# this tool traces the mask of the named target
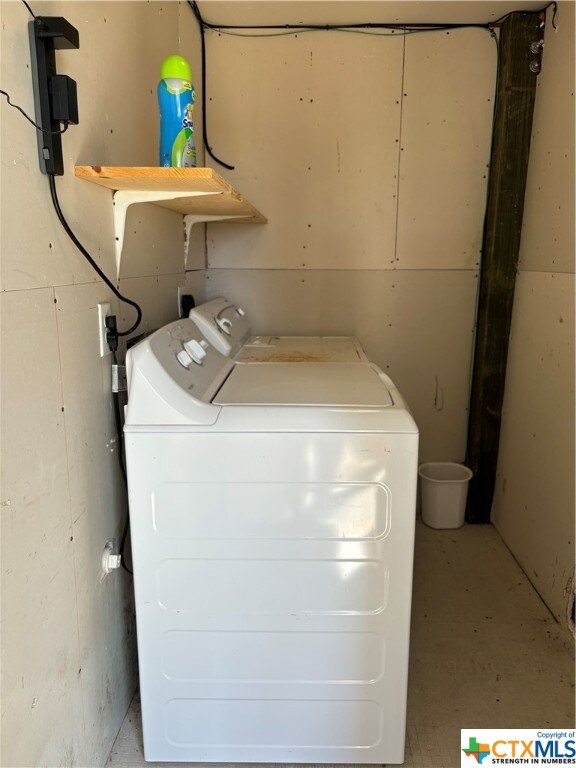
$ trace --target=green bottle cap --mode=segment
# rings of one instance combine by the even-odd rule
[[[191,68],[187,60],[179,55],[170,55],[162,62],[160,75],[161,79],[176,78],[191,82],[192,78]]]

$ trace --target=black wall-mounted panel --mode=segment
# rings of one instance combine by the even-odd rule
[[[44,131],[37,130],[40,169],[44,174],[63,175],[64,171],[63,163],[61,131],[61,121],[78,123],[78,111],[76,93],[76,83],[70,77],[63,81],[56,71],[55,49],[79,49],[79,35],[77,30],[62,17],[47,17],[39,16],[29,24],[29,33],[36,121]],[[54,89],[56,93],[56,106],[54,102]]]

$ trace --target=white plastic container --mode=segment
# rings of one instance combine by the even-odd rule
[[[468,486],[469,481],[473,475],[472,471],[463,465],[449,462],[423,463],[419,468],[421,499],[422,519],[425,524],[435,529],[453,529],[461,527],[464,523]]]

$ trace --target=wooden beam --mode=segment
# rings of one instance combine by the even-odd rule
[[[469,488],[466,520],[472,523],[489,523],[495,483],[509,339],[516,273],[519,252],[537,76],[541,53],[530,51],[543,37],[545,15],[540,13],[514,12],[503,21],[500,32],[499,75],[497,91],[480,277],[479,298],[468,434],[467,463],[475,474]]]

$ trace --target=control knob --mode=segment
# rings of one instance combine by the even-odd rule
[[[216,323],[221,332],[229,336],[231,335],[232,322],[227,318],[216,318]]]
[[[203,360],[206,356],[207,353],[208,343],[204,340],[199,341],[195,339],[191,339],[188,341],[183,342],[183,347],[193,361],[201,366]]]
[[[207,353],[206,351],[209,347],[208,343],[204,340],[199,341],[195,339],[191,339],[183,343],[183,348],[177,355],[177,359],[184,367],[188,368],[191,362],[202,365]]]

